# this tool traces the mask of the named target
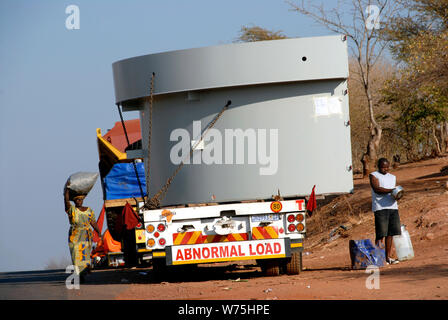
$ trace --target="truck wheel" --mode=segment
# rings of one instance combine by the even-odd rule
[[[267,260],[263,261],[258,261],[264,275],[269,276],[279,276],[280,274],[280,262],[277,260]]]
[[[164,258],[153,258],[152,261],[153,271],[156,273],[161,273],[166,272],[167,269],[166,262]]]
[[[292,252],[292,254],[291,258],[286,261],[285,267],[284,269],[286,274],[291,275],[295,275],[299,274],[302,270],[302,252]]]

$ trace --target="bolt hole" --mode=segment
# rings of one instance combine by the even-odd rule
[[[306,61],[307,59],[306,55],[305,57],[304,55],[302,58],[302,61]]]

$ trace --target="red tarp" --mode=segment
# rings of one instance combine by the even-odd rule
[[[104,139],[109,142],[121,152],[125,152],[125,148],[128,146],[124,132],[123,127],[121,122],[116,122],[113,128],[111,129],[105,134],[103,136]],[[140,120],[138,119],[129,120],[125,121],[126,132],[127,132],[130,144],[132,144],[137,141],[141,139]]]

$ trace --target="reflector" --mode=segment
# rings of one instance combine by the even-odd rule
[[[155,240],[153,239],[149,239],[147,242],[147,246],[149,247],[153,247],[155,244]]]

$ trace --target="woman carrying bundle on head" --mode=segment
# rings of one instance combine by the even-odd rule
[[[67,182],[64,189],[64,196],[65,210],[68,215],[70,225],[68,241],[72,262],[75,267],[76,265],[75,271],[80,277],[81,281],[84,281],[85,274],[89,271],[91,264],[90,258],[91,254],[93,234],[90,228],[91,226],[100,235],[101,233],[96,222],[94,213],[91,208],[83,206],[85,195],[77,195],[73,197],[74,206],[70,202],[70,192],[69,190],[70,182]]]

